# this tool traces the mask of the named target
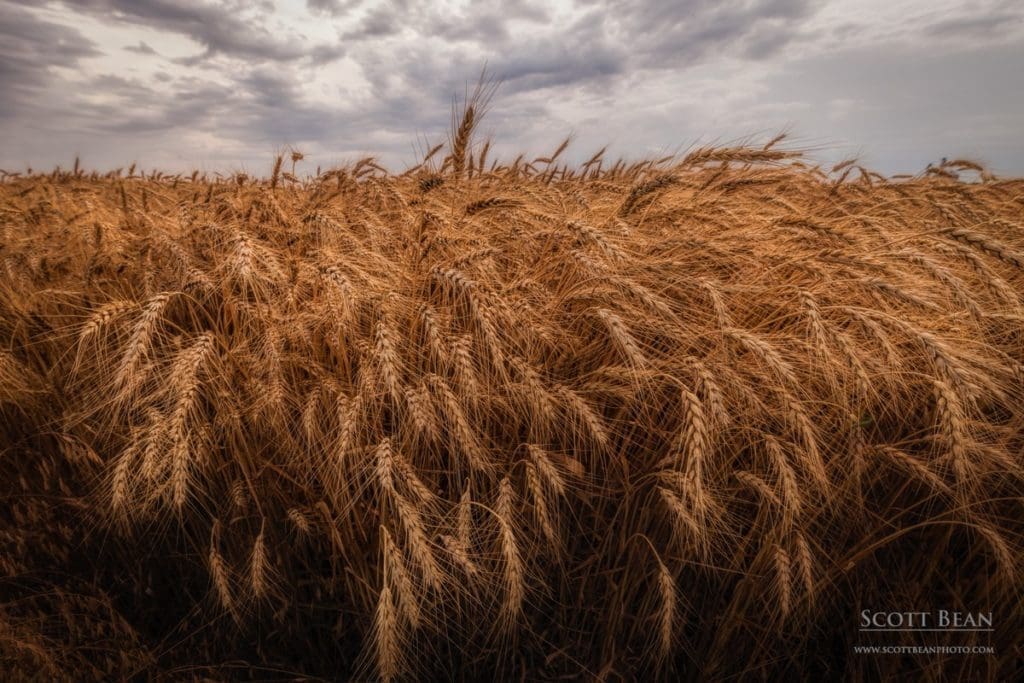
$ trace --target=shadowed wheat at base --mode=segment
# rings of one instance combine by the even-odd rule
[[[284,672],[335,679],[773,678],[835,676],[865,680],[914,672],[932,678],[1010,680],[1021,643],[1024,453],[1024,182],[984,176],[974,183],[956,180],[974,168],[953,161],[941,172],[895,182],[848,164],[826,171],[777,146],[697,149],[681,158],[625,163],[596,155],[579,168],[564,163],[565,145],[549,156],[503,164],[474,134],[489,93],[481,91],[453,124],[450,140],[400,176],[388,174],[371,158],[300,180],[276,166],[271,179],[72,172],[7,177],[0,185],[0,413],[4,418],[0,651],[9,670],[75,678],[127,677],[144,670],[235,679]],[[854,656],[859,609],[953,608],[994,612],[993,657],[907,660]],[[983,645],[979,635],[950,634],[944,645]]]

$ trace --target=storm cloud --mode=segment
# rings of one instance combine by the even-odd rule
[[[772,136],[780,130],[791,131],[794,143],[823,161],[854,155],[885,172],[915,172],[942,156],[972,156],[1003,173],[1024,173],[1024,154],[1016,121],[1024,120],[1024,100],[1012,83],[1024,69],[1024,12],[1016,2],[934,0],[840,2],[807,0],[577,0],[541,1],[291,0],[0,0],[0,128],[5,140],[0,167],[65,165],[79,153],[87,164],[102,168],[141,162],[152,168],[262,171],[276,152],[289,147],[303,150],[310,165],[326,166],[369,153],[396,169],[413,162],[419,149],[445,137],[454,100],[463,95],[483,69],[502,82],[482,130],[495,136],[497,153],[545,152],[573,133],[569,157],[582,158],[608,143],[612,152],[634,157],[676,151],[693,144]]]

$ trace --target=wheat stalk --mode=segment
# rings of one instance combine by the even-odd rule
[[[380,530],[384,559],[384,572],[385,580],[393,584],[399,603],[398,608],[401,614],[413,628],[417,628],[421,622],[421,612],[418,599],[412,578],[405,567],[405,562],[401,552],[394,543],[390,534],[384,526]]]
[[[673,645],[675,628],[677,595],[675,579],[659,557],[658,562],[658,584],[661,601],[658,615],[659,631],[659,653],[662,658],[667,657],[673,649]]]
[[[261,522],[261,528],[254,542],[250,560],[250,570],[249,575],[251,587],[254,595],[258,598],[264,597],[267,593],[270,581],[270,569],[265,542],[265,524]]]
[[[374,645],[376,656],[376,670],[380,680],[387,682],[394,680],[400,672],[402,658],[400,651],[402,638],[399,632],[397,613],[391,588],[386,579],[380,590],[373,624],[374,636]]]
[[[779,612],[784,618],[789,616],[791,608],[791,581],[792,583],[790,557],[786,550],[778,543],[772,545],[772,554],[775,570],[775,594],[778,599]]]
[[[223,608],[231,614],[235,615],[235,605],[231,587],[231,581],[228,567],[218,547],[220,539],[220,520],[214,520],[211,535],[210,546],[208,556],[209,569],[218,598]]]
[[[153,296],[144,304],[141,316],[133,327],[126,349],[114,377],[114,385],[119,391],[122,396],[126,395],[138,381],[136,374],[139,364],[143,359],[149,348],[154,331],[161,316],[170,299],[170,294],[162,293]]]
[[[525,596],[525,579],[519,547],[514,531],[513,513],[514,493],[509,477],[504,477],[500,482],[495,511],[499,526],[499,534],[505,597],[502,607],[502,613],[506,624],[510,626],[514,623],[520,613]]]

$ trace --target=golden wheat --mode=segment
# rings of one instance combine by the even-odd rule
[[[975,680],[1011,680],[1021,644],[1024,534],[1019,503],[1024,484],[1024,183],[983,174],[976,183],[956,180],[954,171],[976,169],[962,159],[915,178],[887,179],[850,163],[823,170],[779,146],[698,149],[681,158],[628,162],[595,154],[575,170],[566,161],[568,140],[547,156],[504,163],[474,135],[490,94],[484,87],[453,122],[450,140],[403,174],[391,175],[371,158],[302,179],[277,156],[269,177],[63,172],[5,175],[0,184],[0,482],[0,658],[23,677],[129,678],[150,666],[158,677],[192,676],[203,665],[214,678],[294,675],[370,679],[570,679],[899,678],[900,660],[854,656],[858,605],[992,608],[996,656],[970,660]],[[961,657],[935,656],[931,670],[955,678]]]

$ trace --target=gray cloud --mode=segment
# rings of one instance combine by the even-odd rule
[[[494,74],[504,82],[504,92],[511,93],[582,84],[596,88],[609,77],[620,74],[625,70],[627,62],[625,51],[607,44],[597,44],[574,47],[560,45],[538,44],[533,51],[527,51],[500,59],[493,64]]]
[[[507,46],[510,38],[509,24],[513,21],[536,23],[549,22],[552,16],[545,4],[524,0],[480,0],[471,3],[460,13],[426,0],[387,0],[376,4],[366,12],[358,24],[344,34],[346,38],[354,41],[371,40],[395,34],[404,29],[425,39],[440,39],[477,44],[492,50],[499,45]],[[357,3],[333,4],[333,14],[342,15],[354,8]]]
[[[138,45],[130,45],[123,48],[127,51],[143,55],[157,55],[156,51],[150,46],[143,41],[139,41]]]
[[[314,48],[307,46],[299,36],[278,36],[263,25],[264,14],[270,5],[266,3],[224,2],[217,4],[203,0],[62,0],[63,4],[75,10],[88,13],[105,22],[142,25],[163,31],[188,36],[206,49],[197,59],[220,55],[225,55],[259,61],[293,61],[309,56]]]
[[[1004,13],[987,16],[979,16],[975,15],[958,17],[943,20],[930,25],[925,28],[925,34],[941,38],[965,38],[990,40],[997,37],[1002,37],[1024,28],[1024,10],[1013,13]]]
[[[403,23],[396,8],[388,4],[381,4],[370,11],[356,27],[342,35],[346,39],[360,40],[378,38],[396,34],[401,30]]]
[[[201,131],[209,128],[231,95],[222,87],[203,81],[180,83],[168,94],[150,88],[140,81],[107,76],[92,81],[91,87],[101,88],[112,101],[102,104],[80,103],[80,120],[83,127],[101,134],[116,135],[163,132],[172,135],[181,130]]]
[[[74,68],[80,59],[100,54],[96,45],[74,29],[37,18],[34,14],[12,5],[0,2],[0,91],[4,95],[0,100],[0,119],[13,119],[19,116],[31,116],[34,102],[59,80],[51,71],[52,67]]]
[[[346,13],[362,4],[363,0],[306,0],[307,7],[311,12],[319,14],[338,15]]]
[[[975,158],[1001,171],[1024,173],[1024,140],[1020,135],[1020,122],[1024,116],[1024,90],[1007,86],[1024,73],[1024,54],[1019,45],[984,45],[968,49],[938,51],[927,43],[841,50],[831,55],[802,59],[771,79],[768,85],[780,100],[800,104],[814,115],[802,117],[801,132],[845,148],[846,153],[861,152],[867,164],[897,172],[917,172],[943,156]]]
[[[688,62],[705,58],[712,52],[748,53],[753,56],[764,56],[779,49],[798,33],[799,23],[811,16],[820,5],[810,0],[698,0],[684,3],[635,2],[626,4],[625,12],[612,14],[623,17],[617,22],[618,33],[639,38],[637,47],[641,53],[639,60],[643,65],[658,68],[685,68]],[[766,24],[770,29],[771,48],[765,42]],[[750,41],[755,41],[756,47],[750,48]]]
[[[423,5],[425,23],[427,30],[423,33],[455,41],[466,41],[493,49],[498,46],[507,47],[511,36],[508,25],[513,20],[538,24],[550,21],[550,12],[546,7],[524,0],[509,0],[505,2],[482,2],[472,3],[463,14],[452,14],[438,10],[434,4],[428,2]]]
[[[873,157],[883,170],[912,167],[974,147],[1003,166],[1024,169],[1013,121],[1024,117],[1024,101],[1005,87],[1021,60],[1021,10],[1011,2],[983,0],[968,13],[952,4],[920,9],[921,15],[887,22],[851,6],[808,0],[580,0],[569,6],[531,0],[483,0],[446,8],[425,0],[312,0],[281,13],[270,3],[229,0],[48,0],[43,11],[31,0],[0,0],[0,134],[12,141],[0,155],[0,163],[66,161],[69,148],[83,152],[87,161],[120,165],[132,161],[171,166],[263,164],[276,150],[293,143],[324,166],[349,155],[378,152],[392,166],[412,161],[412,147],[422,134],[438,142],[448,129],[453,95],[462,95],[483,66],[503,83],[482,132],[497,132],[498,149],[550,147],[574,129],[578,135],[566,158],[587,154],[609,142],[631,153],[660,153],[699,139],[726,140],[788,128],[820,143],[886,150]],[[171,37],[184,36],[201,46],[195,55],[171,60],[153,32]],[[152,56],[109,74],[95,57],[124,51]],[[146,27],[146,42],[123,38],[134,27]],[[317,22],[315,31],[294,18],[303,14]],[[117,28],[117,32],[96,32],[96,23]]]
[[[608,76],[645,69],[681,69],[719,52],[759,60],[774,54],[800,35],[800,26],[820,6],[808,0],[700,0],[677,2],[599,0],[578,3],[585,11],[567,24],[551,26],[552,13],[545,5],[519,0],[512,2],[474,2],[459,14],[440,9],[433,3],[381,3],[368,12],[356,26],[345,33],[347,41],[376,41],[408,28],[425,40],[442,39],[448,44],[463,44],[474,50],[478,64],[485,60],[515,91],[581,84],[600,86]],[[532,29],[513,35],[511,20],[532,24]],[[396,55],[402,68],[409,61]]]

